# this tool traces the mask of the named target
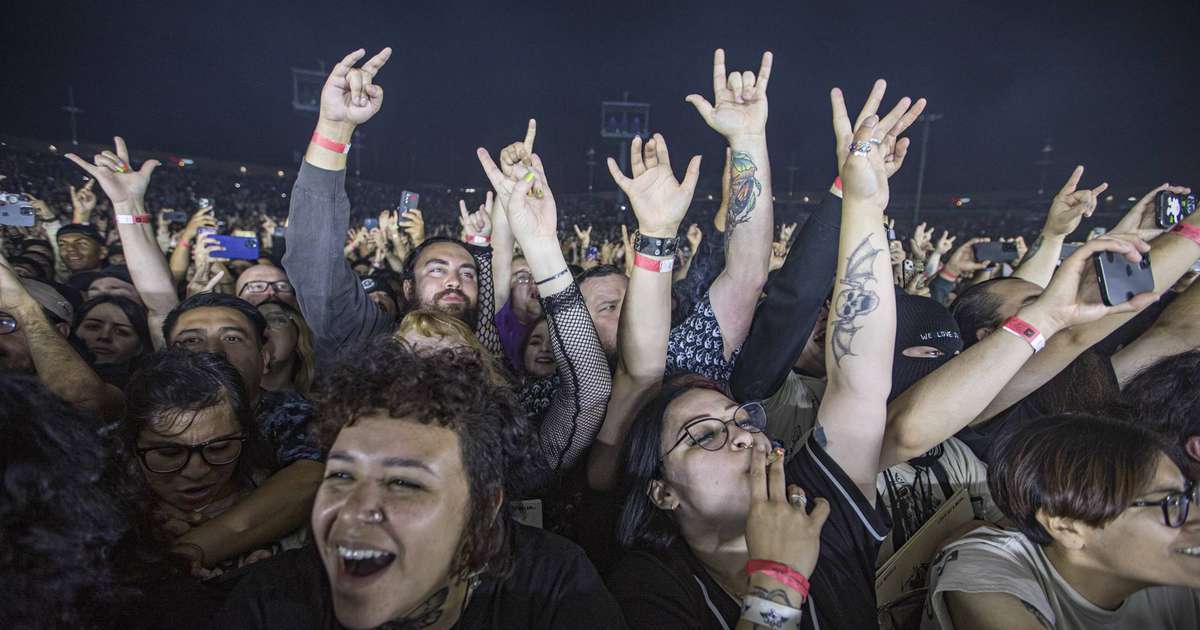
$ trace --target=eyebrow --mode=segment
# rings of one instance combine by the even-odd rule
[[[689,427],[696,422],[703,419],[710,419],[716,417],[709,414],[703,413],[692,417],[685,421],[677,433],[677,438]],[[725,412],[732,408],[735,410],[741,405],[735,404],[725,407]]]
[[[140,448],[150,448],[162,446],[175,447],[189,447],[208,442],[236,437],[243,432],[239,430],[227,434],[218,436],[194,443],[174,442],[159,440],[146,440],[145,442],[148,446]]]
[[[441,478],[435,471],[422,461],[410,458],[394,457],[390,457],[383,460],[382,466],[392,468],[417,468],[425,471],[435,477]],[[354,462],[355,458],[348,453],[343,451],[331,451],[326,460],[336,460],[346,462]]]
[[[426,262],[424,266],[427,268],[432,265],[439,264],[448,266],[452,264],[447,260],[439,258],[432,258]],[[460,265],[460,268],[469,268],[475,271],[477,268],[473,260],[471,262],[467,262]]]

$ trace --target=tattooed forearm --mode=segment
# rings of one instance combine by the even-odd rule
[[[859,244],[847,259],[846,270],[840,282],[844,288],[835,296],[831,327],[830,349],[835,360],[839,365],[844,356],[853,356],[852,347],[853,338],[861,328],[857,323],[858,318],[871,313],[879,305],[879,297],[875,290],[877,283],[874,271],[875,258],[884,250],[873,247],[870,243],[871,235],[867,235]]]
[[[1044,236],[1039,235],[1029,249],[1025,257],[1021,260],[1019,264],[1023,264],[1034,257],[1044,244]]]
[[[758,168],[748,152],[736,151],[731,154],[730,185],[730,196],[727,214],[727,233],[732,233],[733,228],[752,219],[757,199],[762,190],[762,185],[757,176]]]
[[[750,590],[747,594],[755,596],[787,606],[794,608],[799,608],[799,606],[793,604],[787,590],[785,589],[772,589],[770,590],[755,586],[752,586]]]
[[[444,612],[443,608],[449,595],[449,587],[444,587],[433,594],[413,610],[411,614],[399,619],[388,622],[379,627],[379,630],[414,630],[431,627],[440,620]]]

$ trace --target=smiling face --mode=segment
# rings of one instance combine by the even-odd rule
[[[101,245],[86,235],[77,233],[70,233],[65,235],[58,236],[57,240],[61,258],[68,270],[73,273],[98,269],[103,255]]]
[[[527,374],[534,378],[547,378],[555,373],[555,361],[546,320],[540,320],[530,333],[524,352],[524,367]]]
[[[407,614],[448,583],[459,550],[470,508],[469,490],[457,434],[446,428],[376,414],[364,416],[340,431],[328,455],[325,476],[314,501],[311,527],[330,582],[336,616],[341,624],[353,628],[374,627]]]
[[[676,518],[686,530],[688,522],[699,523],[728,532],[737,532],[743,529],[749,512],[751,491],[749,473],[753,447],[759,441],[769,448],[768,439],[765,434],[748,432],[731,423],[725,425],[729,435],[724,447],[716,451],[707,451],[688,437],[685,429],[702,418],[732,419],[739,405],[719,392],[706,389],[694,389],[676,398],[667,408],[661,429],[662,452],[668,453],[661,466],[662,482],[671,495]]]
[[[1103,572],[1143,585],[1174,585],[1200,589],[1200,506],[1192,503],[1187,520],[1180,528],[1167,527],[1161,506],[1127,507],[1117,518],[1100,528],[1082,527],[1080,539],[1089,565]],[[1169,493],[1183,491],[1186,481],[1180,469],[1164,454],[1160,454],[1155,475],[1147,490],[1136,498],[1142,501],[1159,501]]]
[[[137,449],[162,447],[162,449],[144,454],[140,460],[140,467],[150,488],[159,499],[181,510],[188,511],[198,510],[218,499],[228,495],[233,489],[237,458],[227,464],[214,466],[209,464],[201,453],[193,453],[184,468],[175,472],[157,473],[147,468],[146,461],[164,461],[185,456],[184,451],[191,446],[243,434],[231,404],[224,402],[197,412],[182,412],[176,417],[162,419],[161,433],[147,426],[142,428],[137,437]],[[210,460],[225,461],[234,453],[240,453],[241,444],[234,441],[211,444],[207,449]],[[178,428],[189,422],[181,433]]]
[[[473,325],[477,301],[477,270],[474,258],[466,249],[456,243],[438,242],[426,247],[414,263],[412,280],[405,280],[406,296],[409,302],[417,304],[419,308],[434,309],[451,315]]]
[[[595,326],[601,344],[611,362],[617,355],[617,333],[620,314],[628,283],[627,277],[620,274],[611,274],[587,279],[579,288]]]
[[[125,313],[116,304],[102,303],[92,308],[81,321],[75,332],[76,336],[81,340],[96,357],[96,364],[107,364],[127,362],[142,352],[141,341]]]

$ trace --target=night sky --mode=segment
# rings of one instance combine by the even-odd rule
[[[1200,118],[1197,107],[1200,49],[1200,2],[950,2],[924,3],[734,2],[502,3],[401,1],[300,3],[198,2],[38,2],[10,3],[0,27],[3,73],[0,132],[61,142],[70,136],[64,105],[68,84],[75,88],[81,140],[100,141],[121,132],[135,152],[140,147],[286,166],[306,143],[316,115],[291,111],[291,67],[327,66],[361,45],[371,54],[388,44],[396,51],[376,81],[387,89],[384,108],[365,128],[363,175],[400,184],[413,178],[468,186],[485,182],[473,154],[474,146],[498,147],[522,136],[528,116],[539,119],[538,147],[557,190],[576,191],[586,188],[585,150],[594,145],[601,157],[617,150],[599,138],[599,101],[629,96],[652,104],[651,128],[666,135],[679,172],[691,153],[704,153],[703,186],[717,185],[722,143],[683,99],[693,91],[709,97],[712,48],[725,47],[729,69],[756,70],[764,48],[775,52],[768,133],[777,191],[786,187],[788,165],[795,162],[798,188],[823,188],[833,172],[828,89],[843,86],[855,112],[876,76],[890,80],[888,106],[902,95],[925,96],[944,118],[932,127],[926,190],[947,192],[1037,188],[1039,149],[1049,136],[1055,149],[1047,180],[1062,181],[1076,162],[1089,166],[1083,183],[1106,179],[1118,186],[1147,187],[1165,180],[1200,185]],[[915,158],[895,186],[900,193],[915,188]],[[597,188],[613,187],[600,161]]]

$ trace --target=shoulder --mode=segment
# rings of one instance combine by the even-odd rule
[[[314,548],[305,547],[278,554],[272,558],[255,563],[245,570],[222,607],[213,618],[213,627],[238,628],[312,627],[312,621],[322,619],[329,608],[324,568]]]
[[[945,627],[951,627],[945,594],[953,592],[973,595],[989,594],[1012,596],[984,598],[954,596],[960,600],[982,604],[997,603],[1002,606],[1016,604],[1037,612],[1034,616],[1053,620],[1053,612],[1047,591],[1042,582],[1041,576],[1045,559],[1039,548],[1021,533],[983,525],[944,547],[934,556],[929,573],[930,614],[938,617]]]
[[[706,600],[707,595],[701,577],[696,575],[677,549],[664,552],[651,552],[640,550],[626,552],[607,575],[607,582],[628,623],[637,628],[679,627],[698,628],[708,627],[712,614]],[[716,597],[725,597],[721,592]]]

